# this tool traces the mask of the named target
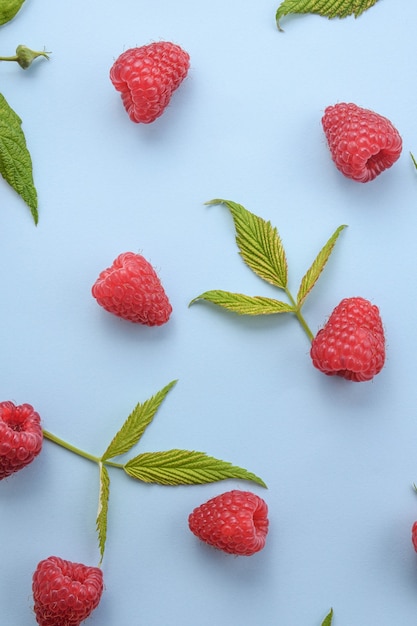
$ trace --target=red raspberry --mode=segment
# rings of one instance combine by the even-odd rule
[[[162,114],[168,105],[172,95],[187,75],[190,63],[190,55],[177,45],[170,42],[156,42],[136,48],[131,48],[120,55],[114,63],[110,71],[110,78],[116,90],[120,92],[124,106],[131,120],[136,123],[151,123]]]
[[[268,507],[264,500],[253,493],[245,491],[233,490],[216,496],[193,510],[188,519],[190,530],[200,539],[210,545],[231,554],[249,556],[259,551],[264,547],[268,530]]]
[[[17,406],[10,401],[0,402],[0,480],[7,477],[31,463],[40,452],[42,448],[43,440],[43,434],[40,422],[40,417],[30,404],[24,404]]]
[[[103,590],[103,575],[100,568],[86,566],[81,564],[68,561],[52,556],[39,563],[33,575],[32,586],[35,613],[37,622],[40,626],[77,626],[90,615],[99,604]]]
[[[323,127],[331,153],[332,158],[338,169],[347,177],[359,182],[365,183],[374,179],[383,171],[393,165],[400,156],[402,148],[402,140],[397,130],[388,119],[370,110],[362,108],[352,103],[340,103],[326,108],[322,120]]]
[[[417,521],[413,523],[412,530],[412,543],[415,550],[417,553]]]
[[[148,261],[141,255],[130,252],[126,252],[119,255],[113,262],[112,266],[102,271],[92,288],[92,294],[104,309],[117,316],[129,321],[150,326],[158,326],[167,322],[172,312],[172,308],[159,279],[155,271]]]
[[[360,382],[370,380],[381,371],[385,360],[385,343],[384,332],[378,308],[367,300],[359,297],[343,299],[332,313],[327,323],[317,334],[312,343],[311,350],[311,357],[316,368],[328,375],[337,375],[352,381]]]

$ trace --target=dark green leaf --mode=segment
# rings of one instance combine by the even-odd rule
[[[0,94],[0,172],[3,177],[10,185],[22,198],[30,208],[34,220],[36,225],[38,220],[37,203],[37,193],[33,182],[32,163],[31,157],[27,148],[25,136],[21,128],[22,121],[9,105],[2,94]]]
[[[308,13],[317,14],[330,19],[335,18],[344,18],[351,15],[357,17],[365,11],[375,5],[378,0],[284,0],[280,5],[276,13],[276,21],[279,30],[282,30],[280,23],[280,19],[284,16],[290,14],[306,14]]]

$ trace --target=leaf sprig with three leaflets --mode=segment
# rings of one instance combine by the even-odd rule
[[[115,458],[127,453],[139,442],[146,429],[154,418],[159,408],[169,392],[178,381],[174,380],[143,403],[138,403],[111,441],[103,454],[98,457],[79,449],[44,429],[43,433],[45,438],[76,454],[96,463],[99,470],[99,503],[96,524],[101,561],[104,555],[107,535],[107,525],[110,490],[110,477],[108,467],[121,469],[130,477],[145,483],[176,486],[181,485],[194,485],[210,483],[232,478],[254,482],[263,487],[267,486],[261,478],[245,469],[201,452],[179,449],[142,453],[131,458],[126,463],[116,462]]]
[[[236,242],[241,256],[246,265],[262,279],[286,293],[287,301],[278,300],[260,296],[250,296],[239,293],[221,290],[213,290],[207,291],[194,298],[190,303],[191,305],[200,300],[209,302],[232,312],[242,315],[267,315],[283,313],[291,313],[295,315],[311,341],[314,337],[303,316],[301,311],[308,295],[312,290],[324,268],[332,252],[338,237],[346,225],[339,226],[324,245],[303,277],[299,286],[297,296],[294,298],[288,287],[288,266],[285,249],[277,229],[268,221],[251,213],[241,205],[229,200],[215,199],[205,203],[209,205],[224,205],[229,209],[233,218],[236,231]]]

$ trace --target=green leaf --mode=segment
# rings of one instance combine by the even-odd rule
[[[265,487],[267,486],[262,479],[242,468],[233,465],[227,462],[208,456],[203,452],[173,449],[163,452],[143,453],[128,461],[124,466],[124,470],[129,476],[147,483],[155,483],[163,485],[192,485],[210,483],[228,479],[241,479],[251,481]]]
[[[333,610],[332,608],[322,623],[322,626],[331,626],[333,617]]]
[[[417,169],[417,161],[413,154],[413,153],[410,152],[410,155],[413,163],[416,169]]]
[[[257,296],[252,297],[242,294],[219,290],[212,290],[203,293],[192,300],[190,305],[199,300],[207,301],[235,313],[242,315],[265,315],[290,312],[294,312],[294,308],[290,305],[284,302],[269,298]]]
[[[25,0],[0,0],[0,26],[10,21],[18,12],[22,6]]]
[[[151,422],[164,399],[177,381],[175,380],[167,385],[144,403],[138,403],[134,410],[128,417],[120,429],[116,434],[101,458],[102,462],[128,452],[141,438],[146,428]]]
[[[215,199],[205,203],[210,205],[217,204],[224,204],[230,211],[234,221],[236,232],[236,242],[243,260],[256,274],[266,281],[282,289],[287,288],[288,270],[285,252],[277,229],[269,222],[251,213],[241,205],[231,201],[219,199]]]
[[[335,18],[344,18],[351,15],[357,17],[370,8],[375,5],[378,0],[284,0],[277,9],[276,16],[276,21],[278,29],[282,31],[280,24],[280,19],[284,16],[290,14],[304,14],[308,13],[317,14],[330,19]]]
[[[107,534],[108,500],[109,502],[110,484],[110,480],[108,472],[103,463],[99,463],[100,479],[99,504],[96,522],[96,527],[98,534],[99,545],[101,558],[100,562],[103,559]]]
[[[33,182],[32,163],[30,154],[27,148],[25,136],[21,128],[22,121],[19,117],[8,104],[4,96],[0,93],[0,172],[3,177],[14,189],[22,198],[30,208],[35,224],[38,222],[37,201],[37,193]]]
[[[297,296],[297,304],[299,309],[301,308],[307,296],[314,286],[317,281],[327,262],[338,238],[340,234],[346,227],[346,225],[341,225],[336,230],[323,247],[313,262],[313,263],[302,279]]]

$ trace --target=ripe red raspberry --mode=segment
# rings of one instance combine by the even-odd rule
[[[119,255],[114,261],[112,266],[102,271],[92,288],[92,294],[99,304],[110,313],[129,321],[150,326],[158,326],[167,322],[172,311],[172,307],[157,275],[150,263],[141,255],[130,252],[126,252]]]
[[[114,63],[110,71],[110,78],[116,90],[120,92],[124,106],[131,120],[136,123],[151,123],[162,114],[168,105],[172,95],[187,75],[190,63],[189,54],[176,44],[162,41],[130,49],[121,54]]]
[[[40,452],[42,448],[43,440],[43,436],[39,414],[28,404],[16,405],[9,401],[0,403],[0,480],[7,477],[31,463]]]
[[[417,553],[417,521],[413,523],[412,530],[412,543],[415,550]]]
[[[190,530],[200,539],[210,545],[231,554],[249,556],[259,551],[264,547],[268,530],[268,507],[264,500],[255,494],[247,491],[233,490],[216,496],[193,510],[188,519]]]
[[[370,110],[362,108],[352,103],[340,103],[327,107],[322,118],[322,123],[333,160],[339,170],[347,177],[359,182],[365,183],[374,179],[383,171],[393,165],[400,156],[402,148],[402,140],[397,130],[388,119]]]
[[[312,343],[310,351],[314,366],[327,375],[337,375],[352,381],[360,382],[370,380],[381,371],[385,361],[385,340],[383,327],[378,308],[367,300],[359,297],[343,299],[332,313],[325,326],[317,334]]]
[[[87,566],[52,556],[39,563],[33,575],[32,584],[34,603],[34,609],[37,622],[40,626],[77,626],[86,619],[99,604],[103,590],[103,575],[100,568]]]

